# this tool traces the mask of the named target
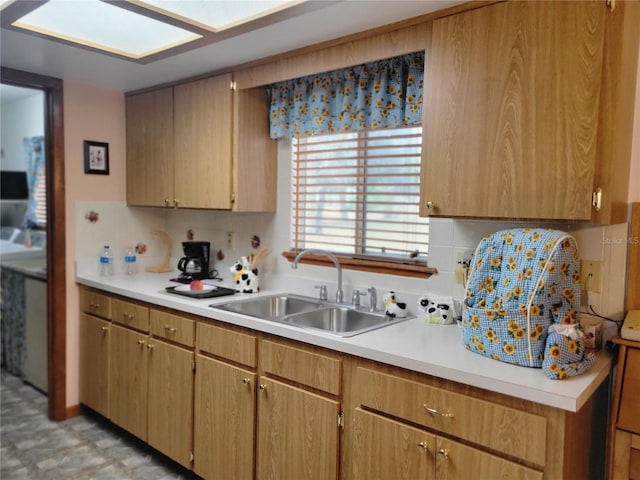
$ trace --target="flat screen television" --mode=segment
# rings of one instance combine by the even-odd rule
[[[27,183],[26,171],[0,171],[0,199],[5,200],[27,200],[29,197],[29,193]]]

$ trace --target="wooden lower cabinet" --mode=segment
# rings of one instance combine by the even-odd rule
[[[499,478],[505,480],[542,480],[543,473],[451,440],[439,437],[424,430],[357,408],[354,413],[352,425],[354,442],[353,455],[349,461],[353,463],[350,478],[372,480],[430,480],[434,479],[465,480],[472,478],[488,479]]]
[[[420,429],[356,408],[349,427],[353,429],[353,444],[352,453],[347,461],[351,463],[350,478],[354,480],[431,480],[435,478],[435,461],[434,456],[436,439],[434,435]]]
[[[615,480],[640,479],[640,342],[614,337],[613,342],[619,345],[617,373],[614,388],[610,419],[608,479]]]
[[[597,479],[604,475],[601,456],[606,427],[602,413],[607,408],[608,381],[600,385],[589,400],[575,413],[294,341],[142,303],[111,297],[113,321],[98,318],[97,303],[109,316],[109,297],[90,302],[87,295],[80,316],[81,402],[110,418],[113,422],[206,480],[361,480],[452,480],[473,478],[533,480],[574,478]],[[627,368],[624,388],[616,388],[616,406],[615,466],[621,466],[624,478],[632,478],[640,469],[640,435],[622,429],[636,426],[637,369]],[[630,357],[633,362],[639,361],[635,351]]]
[[[110,344],[109,406],[112,421],[132,434],[145,441],[147,440],[148,371],[148,351],[147,347],[148,335],[116,325],[112,325]]]
[[[202,355],[197,355],[195,399],[194,450],[194,472],[206,479],[226,479],[249,480],[253,478],[254,470],[254,447],[256,402],[255,395],[255,373]]]
[[[193,411],[194,377],[193,365],[194,359],[194,352],[150,337],[148,344],[148,444],[187,468],[191,467]]]
[[[109,408],[109,354],[111,322],[81,312],[79,325],[80,331],[79,337],[80,341],[80,402],[106,417],[110,417]]]
[[[338,418],[340,411],[339,402],[267,377],[261,377],[258,389],[258,437],[256,477],[259,480],[297,479],[302,480],[334,480],[339,478],[338,464],[339,446]]]

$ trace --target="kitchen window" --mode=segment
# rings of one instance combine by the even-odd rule
[[[338,255],[344,267],[404,275],[428,273],[426,266],[429,231],[429,220],[418,215],[419,206],[422,127],[416,126],[321,135],[292,139],[292,253],[311,248],[328,250]]]

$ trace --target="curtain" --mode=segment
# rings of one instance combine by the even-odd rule
[[[281,82],[268,87],[270,98],[270,135],[272,139],[308,137],[316,134],[343,132],[414,125],[422,122],[423,81],[424,73],[424,51],[343,69]]]
[[[13,271],[7,268],[0,268],[1,286],[0,306],[1,362],[8,372],[20,377],[24,375],[24,367],[26,359],[26,339],[25,306],[24,274]]]
[[[45,188],[45,186],[40,184],[41,179],[44,179],[43,171],[45,167],[44,144],[44,136],[35,136],[30,138],[23,138],[23,144],[24,160],[26,165],[27,179],[29,191],[29,200],[23,223],[23,228],[31,228],[37,226],[37,217],[36,212],[38,205],[37,193],[39,188]]]

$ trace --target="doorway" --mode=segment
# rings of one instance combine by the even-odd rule
[[[67,418],[66,403],[66,257],[65,242],[66,236],[64,178],[64,136],[63,113],[63,83],[60,79],[2,67],[0,81],[4,84],[42,90],[44,94],[44,131],[46,174],[47,210],[47,271],[48,275],[47,290],[48,372],[48,415],[51,420],[60,421]]]

